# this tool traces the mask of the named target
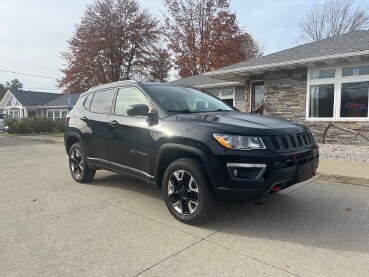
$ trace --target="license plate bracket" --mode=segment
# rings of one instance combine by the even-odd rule
[[[302,182],[307,180],[311,178],[312,176],[312,167],[311,163],[307,163],[307,164],[302,165],[298,167],[298,182]]]

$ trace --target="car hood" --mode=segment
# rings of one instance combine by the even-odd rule
[[[179,115],[176,116],[177,120],[186,123],[196,124],[198,125],[210,127],[219,132],[229,132],[239,134],[262,135],[278,135],[304,132],[304,127],[298,124],[286,120],[268,116],[250,114],[239,112],[213,112],[207,113],[202,113]]]

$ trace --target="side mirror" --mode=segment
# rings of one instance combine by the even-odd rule
[[[134,104],[136,105],[132,105],[128,106],[127,111],[127,115],[136,116],[148,116],[149,108],[147,105],[143,104]]]

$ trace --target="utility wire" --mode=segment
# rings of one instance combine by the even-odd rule
[[[46,76],[33,74],[23,73],[19,72],[11,71],[0,69],[1,72],[11,73],[21,75],[31,76],[36,77],[49,79],[58,80],[57,78]]]

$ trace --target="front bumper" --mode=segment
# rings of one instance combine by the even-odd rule
[[[213,185],[214,191],[219,199],[226,202],[237,203],[249,201],[257,198],[269,192],[274,188],[278,190],[284,189],[290,186],[309,179],[313,176],[317,169],[319,164],[319,152],[317,147],[313,147],[304,151],[280,154],[268,151],[263,154],[258,153],[258,156],[253,156],[251,152],[237,155],[227,155],[232,153],[217,155],[208,155],[208,156],[216,181]],[[248,168],[253,165],[257,166],[258,171],[241,174],[239,168]],[[239,171],[234,172],[235,168]]]

